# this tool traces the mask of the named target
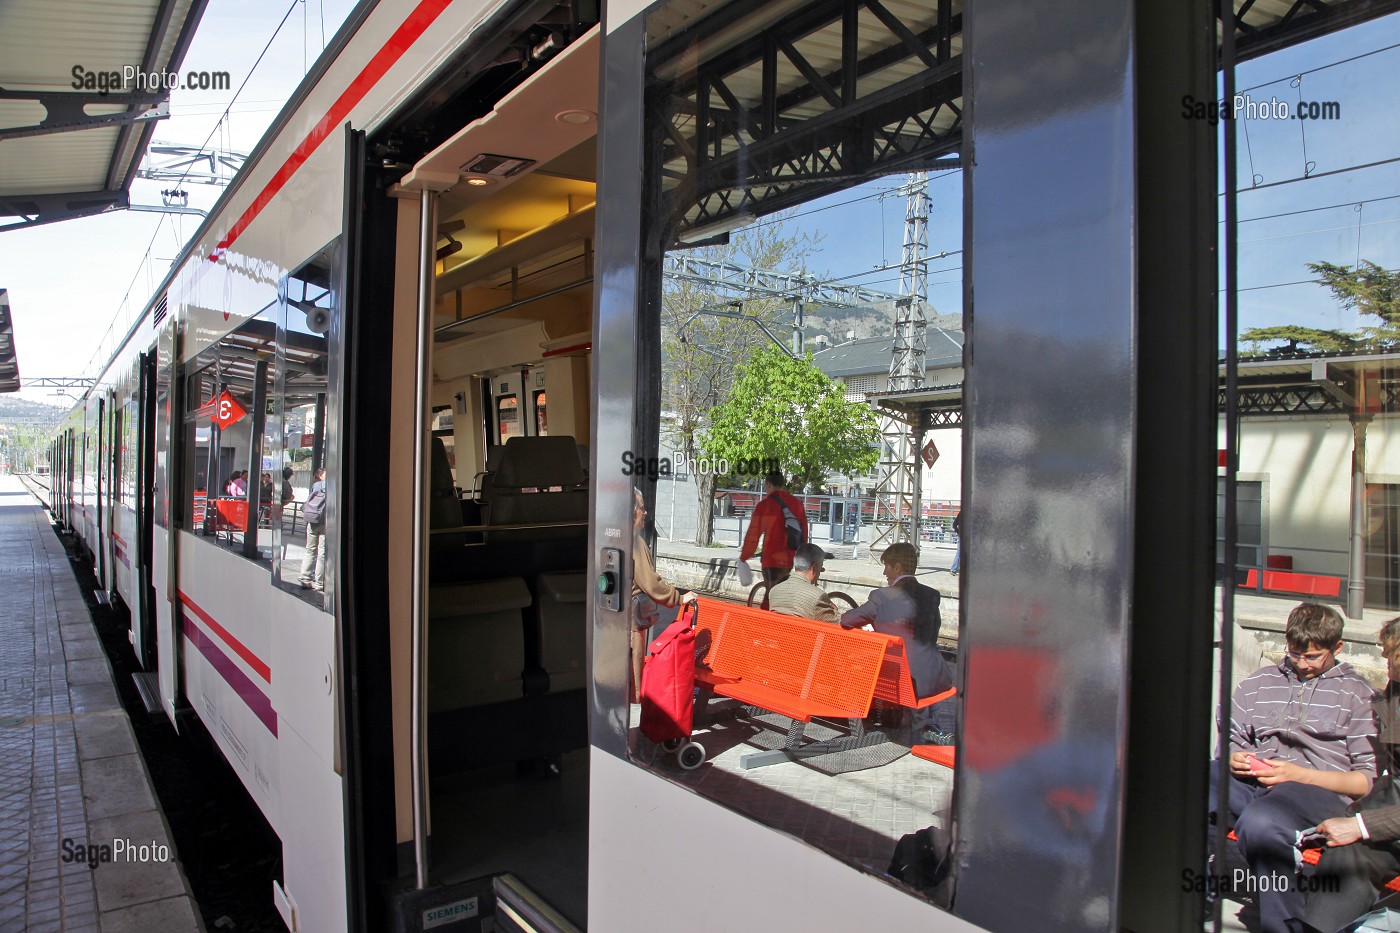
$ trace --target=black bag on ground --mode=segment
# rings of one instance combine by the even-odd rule
[[[949,890],[945,883],[949,878],[952,860],[951,840],[946,831],[936,826],[931,826],[903,836],[896,845],[888,871],[889,875],[929,897],[936,904],[945,908],[950,906]]]

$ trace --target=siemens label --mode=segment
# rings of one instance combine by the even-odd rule
[[[422,924],[424,931],[459,920],[478,916],[478,897],[473,897],[424,911],[422,917]]]

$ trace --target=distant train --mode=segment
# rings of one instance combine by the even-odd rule
[[[173,267],[50,446],[55,516],[85,542],[102,587],[130,610],[132,648],[176,728],[200,721],[281,839],[281,872],[270,893],[289,930],[471,929],[493,910],[498,929],[713,930],[1199,929],[1200,901],[1178,884],[1182,869],[1204,871],[1205,768],[1210,695],[1216,423],[1214,127],[1154,115],[1164,99],[1215,93],[1211,5],[866,0],[799,2],[386,0],[360,3]],[[635,487],[617,468],[622,452],[658,456],[666,370],[662,258],[668,250],[724,248],[758,219],[894,175],[965,168],[967,332],[959,687],[963,700],[956,771],[888,762],[838,779],[799,764],[752,774],[722,756],[688,774],[639,740],[628,694]],[[1245,2],[1240,55],[1254,55],[1396,6],[1349,4],[1339,19]],[[947,831],[953,854],[925,885],[890,865],[901,835],[933,825]],[[429,904],[401,896],[418,881],[461,884],[462,896]]]

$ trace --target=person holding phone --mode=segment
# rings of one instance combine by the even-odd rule
[[[1376,773],[1376,757],[1372,743],[1377,731],[1372,710],[1373,691],[1348,663],[1336,659],[1342,648],[1343,619],[1335,609],[1316,603],[1302,603],[1290,612],[1285,632],[1288,651],[1279,664],[1258,670],[1243,680],[1233,695],[1230,712],[1228,814],[1255,883],[1262,933],[1297,933],[1306,899],[1296,883],[1295,856],[1299,833],[1338,811],[1339,807],[1368,792]],[[1219,819],[1215,764],[1210,771],[1212,816]]]

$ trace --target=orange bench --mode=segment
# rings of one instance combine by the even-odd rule
[[[747,769],[876,744],[887,740],[879,732],[802,745],[805,724],[815,718],[862,719],[869,714],[889,645],[889,637],[870,632],[843,630],[838,626],[701,597],[696,625],[697,643],[696,679],[716,695],[735,699],[748,706],[777,713],[792,720],[784,748],[741,757],[740,767]]]
[[[894,636],[883,636],[890,640],[875,694],[876,698],[886,702],[914,709],[922,709],[957,695],[956,687],[921,699],[916,696],[903,640]],[[954,746],[914,745],[911,750],[913,755],[952,769],[956,750]]]
[[[893,704],[914,709],[922,709],[952,697],[956,694],[956,687],[921,699],[916,695],[903,640],[897,636],[881,635],[887,642],[887,648],[876,685],[875,698]]]
[[[1263,590],[1311,596],[1339,598],[1342,580],[1338,577],[1267,569],[1263,571]],[[1259,589],[1259,570],[1250,568],[1240,588]]]
[[[924,745],[915,745],[911,750],[912,754],[920,758],[951,769],[954,767],[956,756],[956,746]]]

